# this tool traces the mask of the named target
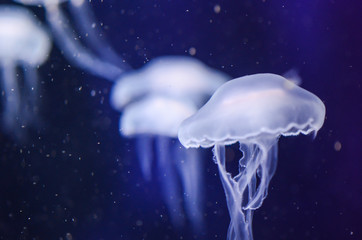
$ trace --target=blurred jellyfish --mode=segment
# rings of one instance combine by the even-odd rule
[[[253,210],[259,208],[266,197],[269,183],[275,171],[277,163],[277,143],[280,136],[294,136],[301,134],[316,133],[323,125],[325,114],[325,106],[318,97],[280,76],[272,74],[256,74],[229,81],[220,87],[206,104],[195,114],[183,122],[180,127],[178,136],[181,143],[186,147],[209,147],[213,146],[214,160],[218,167],[222,184],[224,188],[231,220],[228,231],[228,240],[253,239],[252,230],[252,220]],[[239,172],[235,177],[226,171],[225,146],[238,142],[243,155],[239,162]]]
[[[111,47],[107,42],[100,31],[97,30],[93,14],[86,0],[13,0],[22,4],[31,5],[39,5],[44,6],[46,13],[46,17],[52,29],[54,35],[54,39],[59,46],[66,58],[73,64],[97,76],[113,81],[117,79],[124,70],[129,68],[122,59]],[[72,29],[71,24],[63,12],[61,5],[65,5],[66,2],[77,26],[79,28],[81,35],[75,34],[75,30]]]
[[[161,57],[150,62],[142,69],[124,76],[114,86],[111,96],[111,102],[114,108],[124,112],[120,121],[120,131],[123,136],[136,138],[136,146],[143,176],[147,180],[151,179],[153,156],[157,159],[158,172],[160,176],[165,202],[170,214],[172,223],[178,227],[183,226],[182,208],[181,201],[183,192],[185,204],[185,211],[196,231],[202,227],[201,199],[202,195],[201,176],[201,162],[195,150],[186,150],[177,140],[178,125],[185,119],[194,113],[217,88],[229,78],[225,75],[207,67],[197,60],[187,57]],[[156,150],[154,155],[153,144]],[[179,189],[181,184],[183,189]]]
[[[142,97],[147,94],[154,93],[177,98],[182,98],[190,100],[199,107],[204,103],[205,99],[209,97],[216,89],[230,78],[222,72],[209,68],[199,61],[194,58],[181,56],[167,56],[165,57],[160,57],[151,61],[141,70],[123,76],[115,85],[112,91],[111,98],[111,103],[115,109],[122,110],[125,105]]]
[[[129,104],[123,113],[120,124],[122,135],[129,137],[136,137],[137,144],[137,151],[139,151],[139,158],[143,175],[146,180],[150,180],[152,171],[151,167],[152,163],[153,150],[152,146],[154,141],[156,147],[157,167],[164,196],[165,202],[171,214],[171,219],[175,226],[182,226],[182,210],[180,202],[182,198],[181,193],[184,192],[186,196],[187,210],[193,220],[201,221],[201,216],[198,196],[200,189],[199,183],[201,179],[198,171],[200,164],[198,160],[196,151],[179,151],[182,147],[176,139],[179,124],[185,119],[193,114],[197,110],[195,106],[180,99],[175,99],[168,97],[154,95],[142,98],[142,100]],[[180,190],[178,182],[177,173],[182,178],[184,190]],[[177,167],[174,167],[175,163]]]
[[[2,73],[1,86],[2,90],[3,124],[3,129],[14,135],[19,135],[18,127],[23,127],[30,122],[34,114],[35,102],[38,86],[37,73],[37,69],[48,57],[51,46],[50,36],[44,31],[39,22],[29,11],[23,8],[9,5],[1,5],[0,10],[0,65]],[[17,78],[17,66],[22,67],[24,76],[24,84]]]

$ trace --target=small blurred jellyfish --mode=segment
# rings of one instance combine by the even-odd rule
[[[38,86],[37,69],[48,57],[51,46],[50,35],[40,26],[40,22],[33,16],[33,14],[24,8],[7,5],[1,5],[0,10],[0,64],[2,75],[1,82],[3,115],[2,119],[3,123],[3,130],[6,131],[16,137],[20,137],[20,127],[26,127],[27,124],[33,124],[36,106],[36,102]],[[19,66],[23,68],[24,81],[19,80],[17,68]]]
[[[193,147],[209,147],[213,146],[214,160],[218,167],[221,181],[224,188],[229,212],[231,220],[228,231],[228,240],[253,240],[252,225],[253,210],[259,208],[266,197],[269,183],[276,169],[277,161],[277,144],[280,136],[295,136],[301,134],[316,133],[322,127],[325,116],[325,106],[317,96],[299,87],[292,82],[280,76],[273,74],[256,74],[235,79],[224,84],[216,91],[208,102],[195,114],[183,122],[179,129],[179,140],[186,148]],[[239,142],[243,156],[239,161],[239,173],[233,177],[226,169],[225,146]]]
[[[54,35],[54,39],[65,56],[72,64],[89,72],[95,75],[109,80],[114,81],[123,73],[123,71],[129,68],[122,59],[112,48],[107,42],[102,33],[98,29],[88,2],[84,0],[13,0],[26,5],[44,6],[46,13],[46,18],[50,25]],[[62,9],[62,5],[67,5],[75,23],[79,29],[81,35],[77,34],[75,30],[72,28],[70,20],[66,17]]]
[[[225,74],[210,68],[194,58],[182,56],[168,56],[164,57],[160,57],[149,62],[142,70],[133,72],[124,76],[118,80],[113,89],[113,94],[111,94],[111,103],[115,109],[122,110],[128,104],[150,93],[163,95],[178,98],[187,99],[192,102],[198,107],[201,107],[205,100],[210,97],[213,92],[222,84],[230,78]]]
[[[182,224],[181,192],[185,192],[186,210],[190,214],[190,218],[199,224],[201,220],[200,203],[199,197],[200,189],[200,163],[195,150],[191,151],[182,151],[183,148],[176,139],[178,127],[182,121],[193,114],[197,110],[194,105],[180,99],[176,99],[155,95],[147,96],[136,102],[129,104],[123,112],[120,124],[122,135],[129,137],[136,137],[137,141],[136,145],[143,175],[146,180],[150,180],[152,173],[152,157],[157,155],[157,167],[166,204],[170,212],[172,222],[179,228]],[[180,190],[177,174],[182,178],[183,191]],[[153,154],[153,141],[155,143],[157,153]]]
[[[203,224],[201,203],[202,191],[201,161],[196,150],[186,150],[177,139],[178,127],[182,121],[193,114],[217,88],[227,80],[228,76],[217,71],[209,68],[197,60],[189,57],[175,57],[163,57],[153,60],[140,70],[123,76],[114,86],[111,96],[111,102],[114,108],[123,112],[120,121],[120,131],[123,136],[136,138],[136,146],[143,176],[146,180],[150,180],[152,176],[152,167],[153,157],[157,159],[157,168],[166,205],[170,214],[172,223],[177,227],[181,227],[183,223],[182,199],[181,192],[184,196],[185,212],[195,230],[200,230]]]

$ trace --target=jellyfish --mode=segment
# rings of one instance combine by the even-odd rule
[[[28,122],[30,124],[31,120],[34,116],[34,109],[36,106],[36,97],[38,88],[37,69],[48,57],[51,46],[50,36],[40,25],[39,21],[26,9],[19,7],[7,5],[0,6],[0,66],[2,74],[1,82],[3,115],[2,119],[3,123],[3,129],[14,135],[19,135],[17,128],[21,126],[25,127]],[[19,66],[23,68],[24,84],[17,76],[17,69]]]
[[[54,39],[64,55],[72,64],[93,74],[111,81],[115,81],[124,71],[129,69],[128,65],[123,60],[112,48],[107,42],[100,31],[97,31],[96,25],[92,11],[85,0],[13,0],[26,5],[39,5],[44,6],[46,13],[46,17],[54,35]],[[75,35],[75,31],[71,26],[70,22],[62,11],[62,6],[66,1],[70,11],[79,30],[82,35]]]
[[[180,126],[178,136],[181,144],[187,148],[208,147],[213,146],[214,160],[218,167],[221,181],[225,192],[228,210],[231,219],[227,235],[227,240],[253,240],[252,227],[253,211],[259,208],[266,197],[269,183],[276,170],[277,160],[277,143],[280,136],[293,136],[304,134],[316,133],[323,125],[325,114],[325,106],[318,97],[296,85],[292,82],[278,75],[272,74],[256,74],[231,80],[218,88],[208,102],[196,113],[182,122]],[[243,155],[238,164],[239,170],[238,174],[233,176],[226,170],[225,147],[238,142]]]
[[[120,132],[123,136],[136,138],[136,147],[143,177],[149,181],[152,177],[152,161],[156,160],[157,171],[160,177],[164,200],[174,226],[181,227],[184,223],[181,192],[183,193],[186,215],[196,231],[202,229],[202,209],[201,205],[202,189],[201,163],[197,151],[191,149],[187,150],[180,144],[177,138],[178,127],[183,120],[192,115],[217,88],[228,79],[226,75],[207,67],[196,59],[185,57],[167,56],[153,60],[142,69],[138,71],[124,75],[114,86],[111,95],[112,106],[123,113],[120,120]]]
[[[186,211],[191,214],[190,217],[196,223],[201,222],[200,203],[198,194],[201,190],[199,185],[200,179],[200,175],[191,173],[200,170],[199,162],[196,151],[180,151],[181,146],[177,139],[177,133],[179,124],[185,119],[193,114],[198,109],[190,102],[175,98],[156,95],[147,96],[136,102],[129,104],[124,111],[120,122],[120,126],[122,134],[127,137],[135,137],[137,142],[137,150],[140,154],[139,158],[143,175],[146,180],[150,180],[152,171],[152,156],[155,155],[158,158],[156,163],[165,202],[171,216],[171,220],[174,225],[178,227],[182,226],[183,222],[182,213],[183,211],[180,202],[182,197],[178,182],[178,177],[182,178],[183,191],[185,195]],[[153,154],[153,144],[155,144],[156,153]]]
[[[121,110],[132,101],[136,100],[150,93],[157,93],[163,95],[188,99],[193,102],[199,107],[204,103],[205,99],[209,97],[213,92],[229,78],[226,74],[208,67],[195,58],[183,56],[164,56],[154,59],[145,65],[142,70],[123,75],[116,83],[113,88],[110,101],[113,107],[118,110]]]

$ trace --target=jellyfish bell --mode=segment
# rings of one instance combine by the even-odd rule
[[[0,62],[22,62],[34,66],[42,64],[48,57],[51,46],[49,34],[41,27],[40,28],[39,23],[29,11],[24,8],[7,5],[0,7]]]
[[[287,136],[294,135],[298,135],[299,133],[308,134],[321,128],[324,122],[325,110],[323,102],[317,97],[311,93],[299,87],[292,82],[280,76],[273,74],[256,74],[235,79],[226,83],[216,91],[212,97],[195,115],[184,121],[180,128],[179,137],[182,144],[187,147],[208,147],[220,142],[231,144],[243,139],[249,139],[255,137],[267,135],[282,135]]]
[[[161,135],[174,138],[177,138],[178,128],[182,121],[197,111],[196,107],[194,105],[180,99],[167,97],[153,94],[144,98],[139,101],[130,104],[125,110],[122,115],[120,123],[120,130],[122,135],[129,136],[133,136],[139,134]]]
[[[148,63],[140,70],[123,75],[117,82],[113,88],[111,95],[111,103],[115,109],[121,109],[130,102],[143,96],[149,93],[157,93],[174,97],[178,97],[191,100],[198,106],[202,105],[205,98],[210,96],[219,86],[229,79],[227,75],[219,71],[210,68],[198,60],[194,58],[183,56],[164,56],[152,60]]]
[[[21,138],[20,125],[25,128],[27,124],[36,124],[34,108],[36,108],[36,97],[38,85],[37,74],[37,69],[48,57],[51,47],[50,35],[41,26],[39,21],[29,11],[24,8],[8,5],[2,5],[0,8],[0,63],[2,75],[1,86],[4,96],[2,101],[3,109],[3,130],[11,134],[16,138]],[[23,67],[24,77],[24,88],[20,86],[20,82],[17,76],[17,66]]]
[[[315,95],[301,88],[283,77],[273,74],[256,74],[231,80],[220,87],[200,110],[180,125],[178,136],[180,141],[186,148],[193,147],[209,147],[214,146],[215,161],[218,166],[220,176],[225,192],[231,221],[228,232],[228,240],[245,239],[252,239],[252,214],[254,210],[260,207],[267,194],[268,185],[275,171],[277,162],[277,144],[279,136],[294,136],[300,134],[307,134],[318,131],[323,125],[325,114],[325,107],[322,101]],[[243,157],[239,162],[239,174],[233,177],[227,172],[225,164],[225,146],[239,142]]]

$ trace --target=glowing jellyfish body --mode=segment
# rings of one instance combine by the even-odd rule
[[[87,1],[81,0],[13,0],[22,4],[31,5],[41,5],[45,7],[47,20],[50,25],[54,35],[54,39],[65,56],[71,63],[95,75],[109,80],[114,81],[119,77],[128,66],[123,61],[120,56],[115,53],[99,31],[95,30],[97,25],[93,17],[93,15],[88,5]],[[69,9],[83,37],[74,34],[75,30],[72,29],[69,19],[68,20],[61,8],[66,2],[70,6]]]
[[[316,133],[323,125],[325,114],[325,106],[318,97],[280,76],[272,74],[256,74],[229,81],[220,87],[206,104],[195,114],[182,123],[179,130],[179,140],[186,147],[214,147],[215,162],[218,166],[220,176],[225,192],[231,220],[228,231],[228,240],[252,239],[252,220],[253,210],[259,208],[266,197],[269,183],[275,171],[277,162],[277,143],[280,136],[294,136],[300,134]],[[239,174],[233,177],[226,171],[225,160],[225,145],[229,145],[238,142],[243,155],[239,162]]]
[[[129,104],[123,113],[120,124],[121,128],[123,134],[128,136],[131,135],[143,133],[148,134],[156,134],[171,137],[177,137],[178,128],[182,121],[197,111],[197,108],[192,104],[177,98],[175,98],[154,94],[156,95],[149,95],[136,102]]]
[[[167,56],[155,59],[146,64],[142,70],[126,74],[115,84],[111,98],[111,104],[115,109],[122,110],[128,104],[148,94],[159,94],[165,96],[169,96],[173,98],[180,98],[187,99],[200,107],[208,97],[221,85],[230,78],[222,72],[209,68],[199,61],[191,57],[175,56]]]
[[[177,136],[178,127],[182,121],[191,115],[197,110],[194,105],[185,103],[179,99],[175,99],[168,97],[153,95],[145,97],[141,100],[134,103],[129,104],[123,113],[120,124],[122,135],[129,137],[136,137],[138,150],[140,154],[139,158],[143,175],[147,180],[151,180],[152,167],[151,169],[153,155],[157,156],[157,167],[161,185],[166,205],[169,210],[173,224],[176,226],[181,226],[183,221],[182,216],[182,208],[180,202],[183,192],[185,195],[186,211],[190,214],[190,218],[196,222],[201,222],[200,203],[198,194],[200,190],[199,185],[200,178],[199,174],[193,174],[189,171],[198,171],[199,167],[199,162],[197,158],[197,151],[187,151],[183,153],[179,148],[184,148],[178,143]],[[184,180],[182,183],[183,187],[183,191],[180,190],[177,176]],[[153,154],[152,144],[155,143],[157,153]]]
[[[41,27],[38,22],[30,12],[23,8],[7,5],[0,6],[0,62],[2,74],[2,90],[4,95],[2,100],[3,110],[3,123],[4,130],[14,134],[18,134],[16,128],[27,124],[33,116],[38,85],[36,68],[40,65],[47,59],[51,46],[50,36]],[[17,66],[23,67],[24,77],[24,90],[21,90],[19,86],[20,83],[17,77]]]
[[[138,156],[144,178],[149,181],[151,177],[153,156],[156,156],[158,173],[160,177],[165,201],[173,224],[178,227],[183,224],[181,198],[184,196],[186,214],[196,229],[202,228],[201,199],[201,162],[195,150],[187,150],[177,141],[177,133],[179,125],[183,120],[194,113],[203,103],[206,97],[212,94],[214,90],[228,79],[226,75],[211,69],[194,59],[187,57],[161,57],[152,61],[139,71],[124,75],[114,86],[111,96],[111,102],[114,108],[123,112],[120,122],[120,133],[127,137],[135,137]],[[153,154],[153,144],[155,144],[155,154]]]

